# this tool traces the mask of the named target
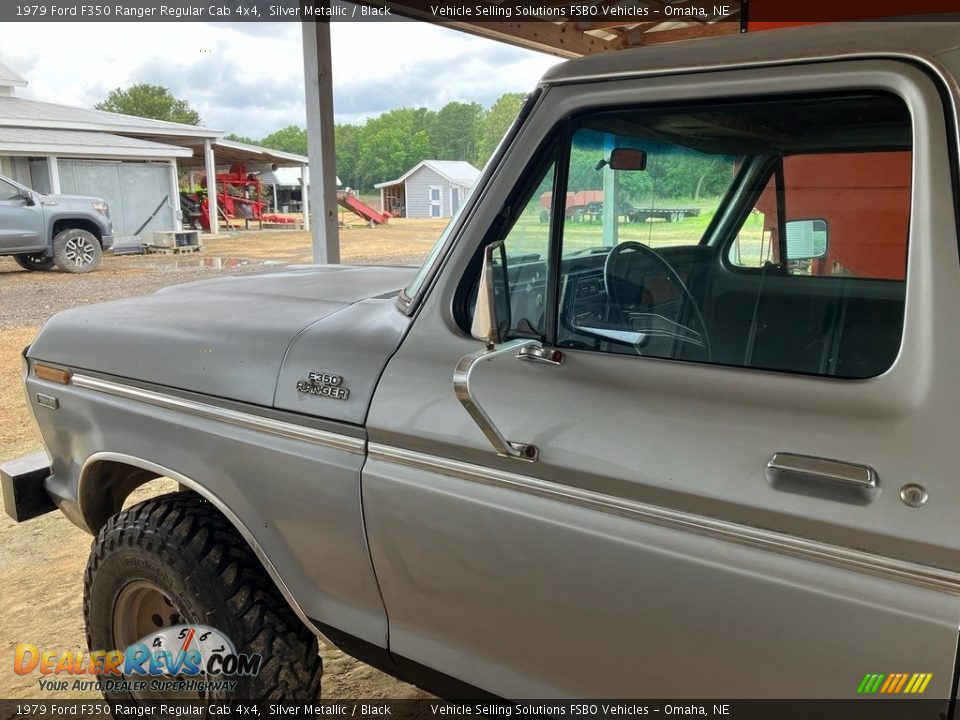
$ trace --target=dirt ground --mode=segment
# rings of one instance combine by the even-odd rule
[[[192,254],[106,257],[102,269],[88,275],[73,276],[58,272],[28,274],[8,258],[0,258],[0,462],[41,449],[39,438],[28,415],[20,381],[22,348],[30,343],[44,321],[57,312],[68,307],[149,293],[167,285],[237,273],[268,269],[272,266],[312,262],[310,233],[287,231],[263,231],[204,237],[204,251]],[[66,698],[95,697],[94,693],[40,693],[36,674],[20,677],[10,671],[15,645],[24,641],[52,651],[85,649],[82,610],[82,578],[91,539],[56,512],[18,526],[0,512],[0,669],[0,698]],[[446,221],[393,219],[389,225],[377,228],[353,227],[341,232],[342,261],[349,264],[419,264],[441,232]],[[395,680],[331,648],[322,650],[325,667],[322,696],[330,699],[387,698],[392,699],[429,697],[418,689]],[[133,501],[173,488],[168,481],[156,481],[138,491]]]

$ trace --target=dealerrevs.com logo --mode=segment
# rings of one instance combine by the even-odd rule
[[[20,676],[36,672],[40,673],[39,685],[41,690],[52,691],[99,689],[114,692],[161,692],[170,693],[183,692],[198,693],[234,690],[238,682],[230,677],[258,675],[263,661],[263,655],[238,653],[230,639],[216,629],[201,625],[177,625],[146,636],[123,650],[95,651],[84,652],[43,650],[32,644],[18,643],[14,653],[14,672]]]

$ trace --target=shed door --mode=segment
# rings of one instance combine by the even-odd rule
[[[456,186],[451,186],[451,214],[455,214],[460,206],[461,198],[461,188]]]
[[[153,231],[174,229],[174,199],[170,197],[171,189],[171,169],[167,163],[149,163],[72,160],[60,159],[61,191],[66,194],[90,195],[102,198],[109,204],[116,235],[133,235],[162,203],[162,207],[140,232],[147,235]]]
[[[430,186],[429,191],[429,207],[430,217],[441,217],[442,213],[442,210],[441,206],[442,200],[441,188],[437,186]]]

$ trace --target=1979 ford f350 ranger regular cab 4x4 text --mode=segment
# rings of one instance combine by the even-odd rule
[[[870,23],[798,29],[600,55],[551,69],[422,268],[309,266],[172,287],[151,296],[64,311],[49,321],[25,353],[26,389],[50,459],[7,475],[6,506],[22,520],[54,506],[96,537],[84,583],[89,647],[119,649],[165,627],[202,622],[231,637],[239,652],[266,655],[260,674],[241,677],[238,696],[310,696],[319,686],[318,634],[374,665],[443,693],[452,687],[504,697],[854,697],[865,672],[929,673],[923,695],[947,703],[951,697],[960,625],[960,491],[954,454],[960,431],[957,78],[960,74],[960,30],[948,23]],[[124,498],[138,485],[165,475],[185,490],[120,511]],[[600,205],[594,218],[568,216],[566,198],[588,190]],[[636,210],[696,208],[655,218]]]

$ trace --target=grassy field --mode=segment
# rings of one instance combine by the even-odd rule
[[[616,228],[616,242],[635,241],[654,248],[698,244],[716,213],[719,198],[670,202],[671,207],[697,207],[700,211],[698,215],[685,218],[676,223],[657,219],[644,222],[625,222],[622,217]],[[514,257],[532,254],[545,255],[549,238],[549,225],[541,222],[539,205],[531,204],[520,217],[509,234],[507,244],[509,254]],[[737,242],[739,265],[758,267],[769,250],[769,236],[763,237],[763,215],[754,212],[748,218],[741,230]],[[570,219],[563,224],[563,254],[567,255],[587,249],[606,245],[603,222],[585,219],[581,222]]]

